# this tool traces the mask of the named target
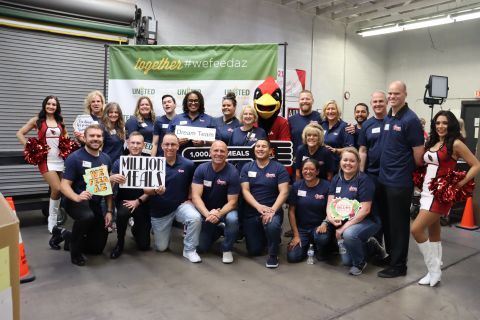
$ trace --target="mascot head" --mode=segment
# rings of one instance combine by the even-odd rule
[[[282,94],[280,89],[278,85],[273,78],[269,75],[263,83],[256,88],[254,95],[254,107],[260,118],[267,119],[274,118],[277,116],[281,106],[282,100]]]

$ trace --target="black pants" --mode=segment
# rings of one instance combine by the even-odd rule
[[[77,257],[82,253],[97,254],[101,254],[105,247],[108,237],[108,233],[105,227],[104,219],[101,208],[99,203],[88,201],[83,201],[79,203],[67,199],[65,207],[68,214],[74,221],[72,228],[70,251],[72,257]]]
[[[384,210],[380,212],[385,239],[386,249],[391,258],[390,266],[403,268],[406,267],[408,255],[410,232],[410,207],[412,199],[413,187],[401,188],[387,186],[379,184],[380,191],[382,192],[381,196],[382,206]]]
[[[117,237],[119,244],[123,245],[129,218],[133,217],[134,221],[134,225],[132,228],[132,233],[136,242],[138,250],[150,250],[150,238],[151,222],[148,205],[141,205],[137,208],[132,213],[120,203],[117,206]]]

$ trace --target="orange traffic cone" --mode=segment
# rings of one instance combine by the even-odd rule
[[[25,250],[20,230],[19,233],[19,248],[20,270],[20,283],[25,283],[33,281],[36,278],[32,270],[29,268],[26,257]],[[12,196],[4,198],[6,199],[12,211],[16,214],[16,211]]]
[[[467,198],[467,199],[462,218],[461,222],[456,227],[468,230],[475,230],[480,228],[480,227],[475,225],[473,210],[472,197]]]

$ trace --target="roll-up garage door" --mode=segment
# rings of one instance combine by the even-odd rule
[[[16,131],[40,111],[43,99],[48,95],[55,95],[59,98],[65,123],[70,135],[72,135],[72,123],[77,114],[83,114],[83,101],[88,92],[95,90],[103,91],[104,83],[104,68],[105,42],[96,40],[41,32],[4,27],[0,27],[0,59],[1,63],[0,75],[0,191],[6,196],[41,194],[48,192],[48,187],[35,166],[24,164],[22,153],[23,148],[16,138]],[[36,132],[32,131],[29,136],[36,136]]]

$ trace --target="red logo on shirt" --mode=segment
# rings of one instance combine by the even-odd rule
[[[182,169],[178,169],[179,174],[180,173],[184,173],[184,170]]]
[[[356,188],[358,187],[350,186],[349,189],[350,192],[357,192],[358,189]]]
[[[275,173],[266,173],[266,178],[275,178],[276,177]]]
[[[320,194],[315,194],[315,199],[320,200],[324,199],[324,195]]]
[[[229,132],[233,132],[233,129],[232,128],[228,128],[227,131]]]
[[[396,131],[400,132],[401,131],[401,127],[397,125],[394,125],[393,128],[394,131]]]
[[[223,180],[219,179],[216,180],[218,181],[216,181],[218,185],[227,185],[227,182]]]

